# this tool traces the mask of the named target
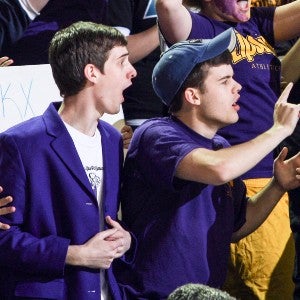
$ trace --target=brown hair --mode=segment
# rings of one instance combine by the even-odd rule
[[[68,27],[57,32],[54,36],[50,44],[49,51],[49,62],[51,66],[54,79],[60,91],[61,96],[65,97],[74,95],[83,89],[86,83],[86,79],[84,75],[84,69],[87,64],[94,64],[103,74],[104,70],[104,65],[109,55],[110,50],[117,46],[126,46],[127,42],[125,38],[117,29],[107,26],[90,22],[85,22],[81,21],[75,23]]]

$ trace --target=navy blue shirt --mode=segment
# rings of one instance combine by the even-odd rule
[[[18,0],[0,0],[0,51],[4,45],[4,47],[8,47],[19,38],[21,37],[23,32],[29,24],[30,20],[26,12],[22,8]],[[8,54],[4,53],[3,56]]]
[[[3,48],[2,53],[9,56],[14,59],[14,65],[43,64],[48,63],[48,52],[49,44],[54,34],[59,30],[68,26],[77,21],[89,21],[97,23],[106,23],[107,4],[107,0],[51,0],[41,12],[39,16],[32,21],[18,42],[7,48]]]
[[[133,79],[133,84],[124,91],[125,102],[122,104],[125,120],[142,119],[148,119],[154,117],[166,116],[168,111],[167,107],[164,105],[154,91],[152,85],[152,72],[155,65],[159,59],[161,53],[159,47],[158,47],[144,58],[134,64],[135,69],[137,70],[138,76]],[[108,5],[108,24],[112,26],[117,26],[129,29],[130,34],[136,34],[144,31],[152,27],[156,24],[157,17],[154,0],[109,0]]]

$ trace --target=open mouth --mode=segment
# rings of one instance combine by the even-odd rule
[[[234,102],[232,105],[232,106],[237,112],[240,108],[240,106],[236,103],[238,102]]]
[[[242,0],[238,0],[237,3],[237,4],[239,7],[240,8],[243,10],[247,10],[248,8],[248,1]]]

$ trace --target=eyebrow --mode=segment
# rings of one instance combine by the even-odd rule
[[[124,57],[129,56],[129,53],[127,52],[123,54],[120,56],[116,58],[119,59],[120,59]]]
[[[233,78],[233,76],[231,75],[228,75],[224,76],[218,79],[218,81],[223,81],[221,80]]]

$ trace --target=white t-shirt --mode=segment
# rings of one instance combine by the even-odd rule
[[[99,130],[97,129],[93,137],[84,134],[68,124],[64,122],[65,125],[73,141],[78,154],[80,158],[81,162],[95,194],[98,202],[100,219],[100,232],[104,229],[103,203],[103,162],[102,149],[101,136]],[[100,269],[101,291],[101,300],[106,300],[110,299],[108,287],[105,278],[105,270]]]

